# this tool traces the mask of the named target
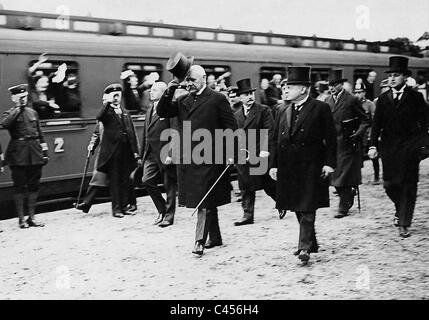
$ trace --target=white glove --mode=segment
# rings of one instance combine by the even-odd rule
[[[167,155],[165,162],[166,165],[169,165],[173,163],[173,161],[172,157],[168,156]]]
[[[329,166],[323,166],[322,169],[322,173],[321,177],[323,178],[327,178],[328,176],[334,172],[334,169]]]
[[[127,70],[123,71],[120,75],[120,79],[123,80],[134,74],[135,73],[131,70]]]
[[[259,157],[261,158],[265,158],[269,156],[270,153],[266,151],[260,151]]]
[[[271,168],[269,172],[270,177],[274,180],[277,181],[277,173],[278,169],[276,168]]]
[[[375,159],[378,155],[378,153],[376,147],[370,147],[368,153],[368,157],[371,159]]]

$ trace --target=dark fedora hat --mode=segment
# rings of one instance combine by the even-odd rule
[[[193,64],[194,58],[193,56],[188,57],[184,56],[181,52],[178,52],[173,55],[170,58],[167,63],[166,68],[169,72],[170,72],[181,81],[183,81],[188,73],[190,68]]]
[[[393,56],[389,57],[389,70],[385,71],[385,73],[401,73],[407,76],[411,74],[409,69],[408,71],[408,63],[409,59],[406,57],[400,56]]]
[[[236,82],[237,86],[237,95],[244,94],[242,93],[252,92],[256,90],[256,88],[252,88],[251,84],[251,80],[248,78],[244,78],[246,79],[242,79]]]
[[[134,186],[141,186],[142,184],[143,171],[143,167],[141,166],[137,166],[137,168],[131,173],[129,178]]]
[[[311,67],[303,66],[291,66],[287,68],[287,85],[295,85],[299,84],[306,85],[310,85],[311,83]]]
[[[347,80],[343,75],[343,69],[331,69],[333,70],[329,70],[329,72],[328,81],[330,85],[346,82]]]

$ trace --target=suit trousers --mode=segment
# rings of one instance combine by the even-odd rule
[[[222,241],[218,218],[218,211],[216,207],[214,208],[199,208],[198,213],[196,229],[196,234],[195,241],[204,244],[206,243],[207,237],[209,237],[211,241],[221,243]]]
[[[399,226],[407,227],[411,226],[412,219],[416,201],[417,193],[417,181],[416,183],[390,184],[387,186],[385,188],[386,193],[392,201],[394,203],[396,211],[395,215],[399,218]]]
[[[155,158],[150,152],[146,158],[144,164],[142,183],[152,200],[159,214],[165,215],[164,219],[172,223],[174,222],[174,217],[176,205],[176,197],[177,185],[176,181],[167,170],[171,170],[174,168],[164,168]],[[166,192],[166,201],[163,197],[157,183],[159,176],[161,176],[163,180],[163,185]]]
[[[254,214],[255,196],[256,192],[254,191],[244,190],[240,190],[241,192],[242,202],[241,202],[243,210],[243,219],[246,220],[254,220]]]
[[[313,253],[318,252],[318,245],[315,230],[315,223],[316,211],[309,211],[307,212],[296,212],[296,216],[300,226],[298,250],[306,250]]]
[[[112,201],[112,213],[119,213],[125,211],[128,203],[128,195],[130,182],[129,181],[129,176],[133,169],[129,159],[132,157],[132,153],[130,145],[125,136],[123,137],[117,148],[109,161],[106,173],[110,182],[110,194]]]
[[[344,187],[336,187],[339,197],[339,205],[338,212],[342,214],[347,214],[354,203],[354,196],[353,187],[351,186],[346,186]]]

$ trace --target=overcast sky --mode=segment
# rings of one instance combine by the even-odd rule
[[[352,38],[373,41],[399,37],[406,37],[415,42],[425,31],[429,31],[429,0],[349,0],[345,1],[335,0],[182,0],[33,0],[0,0],[3,9],[56,13],[66,6],[71,15],[85,15],[89,13],[94,17],[100,17],[157,22],[161,20],[166,23],[217,28],[221,26],[225,29],[245,30],[266,32],[270,30],[276,33],[303,35],[348,39]]]

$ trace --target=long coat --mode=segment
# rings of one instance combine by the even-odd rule
[[[135,167],[135,155],[138,155],[138,146],[135,129],[130,115],[127,110],[122,108],[122,120],[110,106],[110,103],[106,103],[97,116],[97,120],[103,123],[104,128],[100,146],[97,168],[98,171],[106,172],[106,167],[119,145],[123,134],[126,133],[130,145],[131,153],[122,155],[127,158],[127,161],[131,167]]]
[[[297,211],[313,211],[322,207],[329,207],[329,184],[327,180],[321,178],[322,168],[325,165],[336,168],[336,137],[335,128],[331,111],[327,104],[309,97],[303,106],[297,124],[292,132],[291,127],[292,106],[281,106],[278,110],[272,138],[270,142],[270,168],[278,168],[277,177],[277,185],[276,208]]]
[[[404,92],[397,106],[395,105],[391,89],[379,96],[377,100],[371,135],[371,146],[378,147],[379,143],[378,139],[381,138],[381,145],[379,149],[381,154],[383,169],[383,179],[385,184],[392,183],[398,184],[405,183],[416,183],[418,180],[418,166],[419,162],[413,150],[418,139],[428,132],[428,108],[421,94],[407,87]]]
[[[339,96],[336,104],[332,95],[326,101],[331,108],[336,129],[337,141],[337,168],[331,178],[331,185],[336,187],[355,186],[361,184],[362,144],[362,140],[366,130],[370,124],[369,116],[365,112],[358,98],[354,97],[344,89]],[[356,133],[361,139],[355,144],[344,138],[341,121],[352,119],[357,118],[359,122],[359,127]]]
[[[194,96],[190,94],[178,98],[177,100],[173,101],[174,93],[166,89],[157,106],[157,112],[160,117],[168,118],[177,117],[181,149],[178,170],[178,174],[179,204],[183,205],[189,208],[195,208],[225,168],[225,159],[223,164],[213,164],[216,156],[215,139],[215,129],[228,129],[237,130],[237,124],[228,101],[224,95],[206,87],[200,95]],[[231,186],[229,182],[228,174],[225,174],[208,196],[201,206],[201,208],[212,208],[231,202]],[[191,141],[191,137],[197,130],[201,133],[201,129],[209,133],[213,143],[208,147],[212,150],[211,155],[204,152],[203,153],[211,163],[205,161],[201,164],[195,163],[195,159],[191,159],[191,151],[205,139],[202,138],[197,141]],[[185,152],[185,146],[189,146],[189,152]],[[192,126],[188,131],[189,125]]]
[[[244,148],[252,153],[254,156],[259,157],[259,153],[261,150],[268,151],[268,144],[261,146],[261,137],[258,130],[256,134],[256,145],[249,145],[249,130],[254,130],[267,129],[269,134],[272,133],[274,125],[274,121],[269,107],[255,102],[251,108],[247,117],[244,116],[243,107],[234,114],[237,121],[238,127],[243,129],[245,133],[245,140],[246,144],[241,144],[240,149]],[[236,167],[238,175],[239,188],[242,190],[254,191],[263,189],[264,185],[264,175],[250,175],[249,171],[250,167],[254,167],[259,166],[259,164],[255,165],[249,164],[237,164]],[[268,135],[267,137],[267,143],[268,141]]]
[[[39,118],[37,112],[33,109],[29,107],[21,108],[13,107],[3,113],[0,119],[0,123],[4,128],[8,130],[11,137],[5,156],[5,164],[12,166],[18,166],[41,165],[45,164],[43,158],[44,156],[41,144],[45,142],[40,126]]]

